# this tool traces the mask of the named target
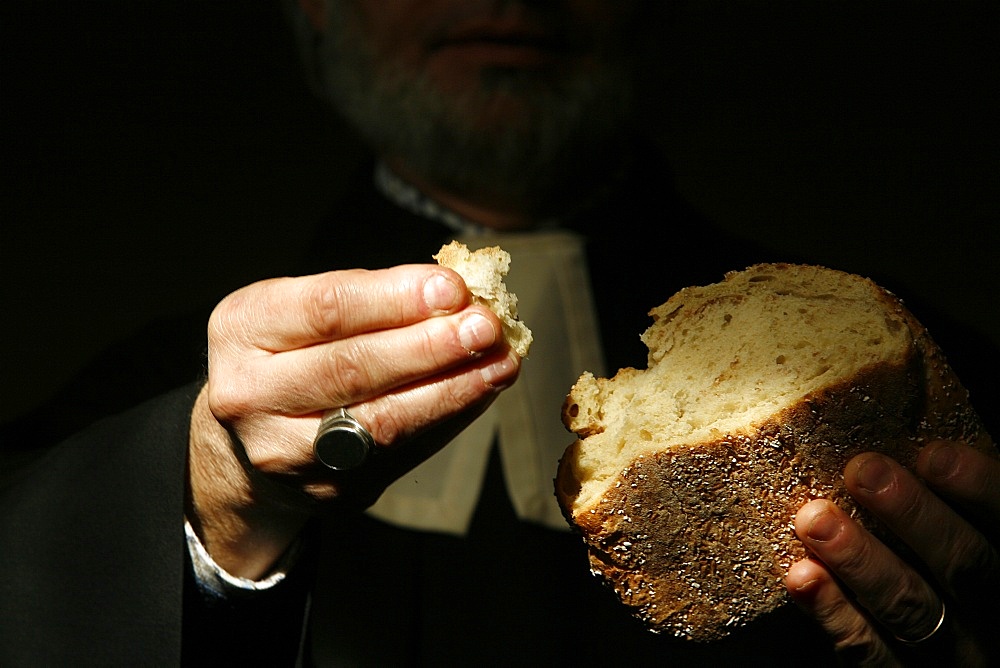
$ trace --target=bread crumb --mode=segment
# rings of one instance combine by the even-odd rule
[[[472,251],[462,242],[452,241],[441,248],[433,257],[440,265],[455,270],[465,281],[474,302],[485,306],[495,313],[502,322],[504,335],[508,343],[521,358],[527,357],[533,338],[532,332],[518,317],[516,295],[508,290],[503,280],[509,270],[511,256],[497,245]]]

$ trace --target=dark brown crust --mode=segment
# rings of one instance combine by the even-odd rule
[[[600,499],[589,508],[575,508],[579,482],[574,479],[571,463],[580,440],[568,449],[560,464],[555,491],[568,520],[582,535],[588,547],[592,570],[606,579],[621,599],[652,630],[703,641],[717,639],[788,601],[783,581],[789,565],[807,555],[791,528],[795,511],[808,500],[823,497],[833,500],[878,533],[876,522],[848,496],[841,477],[844,466],[851,457],[868,450],[880,450],[912,469],[920,446],[934,438],[957,439],[996,453],[968,401],[968,395],[926,331],[898,301],[886,292],[887,303],[912,331],[914,346],[905,364],[881,364],[808,397],[764,423],[708,442],[678,447],[633,461]]]

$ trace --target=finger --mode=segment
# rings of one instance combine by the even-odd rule
[[[854,604],[840,586],[830,571],[818,560],[806,559],[792,565],[786,577],[785,583],[788,593],[799,608],[818,623],[831,639],[838,654],[846,665],[882,665],[890,663],[890,649],[865,616]]]
[[[960,443],[944,441],[936,441],[922,449],[917,459],[916,470],[937,492],[962,507],[978,527],[994,540],[1000,539],[1000,459]]]
[[[271,356],[259,361],[259,376],[267,378],[270,389],[262,394],[260,385],[254,388],[261,400],[270,395],[270,410],[294,415],[354,404],[474,361],[476,357],[503,344],[502,325],[495,315],[486,308],[473,306],[458,314],[429,319],[404,327],[367,334]]]
[[[453,373],[443,375],[360,404],[350,406],[351,414],[368,429],[380,450],[395,450],[403,442],[440,423],[479,405],[483,406],[505,388],[515,381],[520,369],[520,358],[510,348],[503,348],[495,354],[483,357]],[[313,416],[288,419],[278,415],[264,415],[240,435],[251,463],[264,474],[303,476],[318,468],[312,452],[312,443],[321,418]],[[325,476],[328,471],[320,469]]]
[[[358,333],[407,325],[435,315],[453,312],[468,304],[468,291],[462,279],[453,271],[434,265],[407,265],[372,271],[359,269],[333,272],[304,277],[273,279],[254,284],[230,294],[216,309],[210,323],[210,333],[270,352],[283,351],[350,336]]]
[[[937,595],[923,577],[881,542],[852,520],[844,511],[828,500],[821,499],[809,502],[799,510],[795,519],[795,531],[812,552],[840,579],[845,587],[854,593],[859,603],[895,636],[905,638],[920,638],[930,632],[938,623],[942,604]]]
[[[911,473],[888,457],[874,453],[866,453],[853,458],[845,469],[845,482],[852,495],[862,504],[874,512],[893,533],[909,545],[951,596],[975,594],[975,590],[991,584],[987,579],[991,573],[995,589],[996,574],[1000,571],[997,554],[985,536],[954,511],[942,500],[918,481]]]
[[[505,348],[497,353],[483,358],[463,369],[462,373],[445,375],[430,382],[421,383],[378,397],[353,408],[351,413],[364,415],[363,421],[376,436],[376,442],[389,446],[404,440],[443,420],[454,416],[488,396],[495,395],[515,381],[520,369],[521,358],[511,349]]]

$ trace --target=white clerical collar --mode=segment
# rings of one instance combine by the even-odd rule
[[[559,529],[568,528],[554,497],[553,480],[559,458],[574,438],[561,423],[561,409],[566,393],[584,370],[605,376],[603,359],[582,238],[570,231],[554,229],[514,233],[496,233],[454,215],[384,168],[375,172],[379,189],[394,202],[418,214],[441,221],[453,229],[456,238],[473,249],[498,244],[511,254],[511,271],[506,280],[508,288],[517,295],[519,316],[533,331],[534,341],[529,358],[524,360],[519,380],[501,395],[485,413],[440,452],[390,486],[368,513],[384,521],[409,528],[464,534],[476,508],[492,444],[497,443],[511,502],[519,518]]]
[[[491,229],[462,216],[423,193],[419,189],[396,174],[385,162],[380,161],[375,164],[374,175],[374,183],[378,191],[389,200],[401,208],[426,219],[440,222],[457,234],[466,238],[494,234]],[[560,225],[557,220],[545,220],[536,225],[535,229],[554,229]]]
[[[395,174],[384,162],[380,161],[375,165],[374,182],[377,190],[393,203],[402,208],[424,218],[441,222],[456,233],[468,236],[474,236],[482,233],[485,228],[444,207]]]

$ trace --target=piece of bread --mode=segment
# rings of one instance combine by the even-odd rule
[[[684,289],[650,312],[654,322],[641,337],[649,349],[647,370],[622,369],[610,380],[584,373],[570,391],[563,409],[564,424],[580,438],[565,451],[556,477],[556,493],[567,520],[583,534],[593,571],[606,579],[626,606],[652,630],[697,640],[716,639],[787,602],[783,580],[790,564],[808,554],[791,527],[795,512],[809,499],[829,497],[877,532],[876,523],[848,495],[841,480],[844,466],[852,456],[875,448],[912,468],[920,445],[935,437],[962,440],[985,450],[994,448],[967,400],[967,394],[926,331],[895,297],[865,278],[821,267],[774,264],[728,273],[720,284]]]
[[[522,358],[527,356],[533,339],[530,329],[518,319],[516,295],[508,291],[503,279],[509,271],[510,261],[510,254],[497,246],[487,247],[471,252],[464,243],[453,241],[443,246],[433,257],[440,265],[453,269],[463,277],[474,301],[491,309],[502,321],[504,336],[509,344]]]

